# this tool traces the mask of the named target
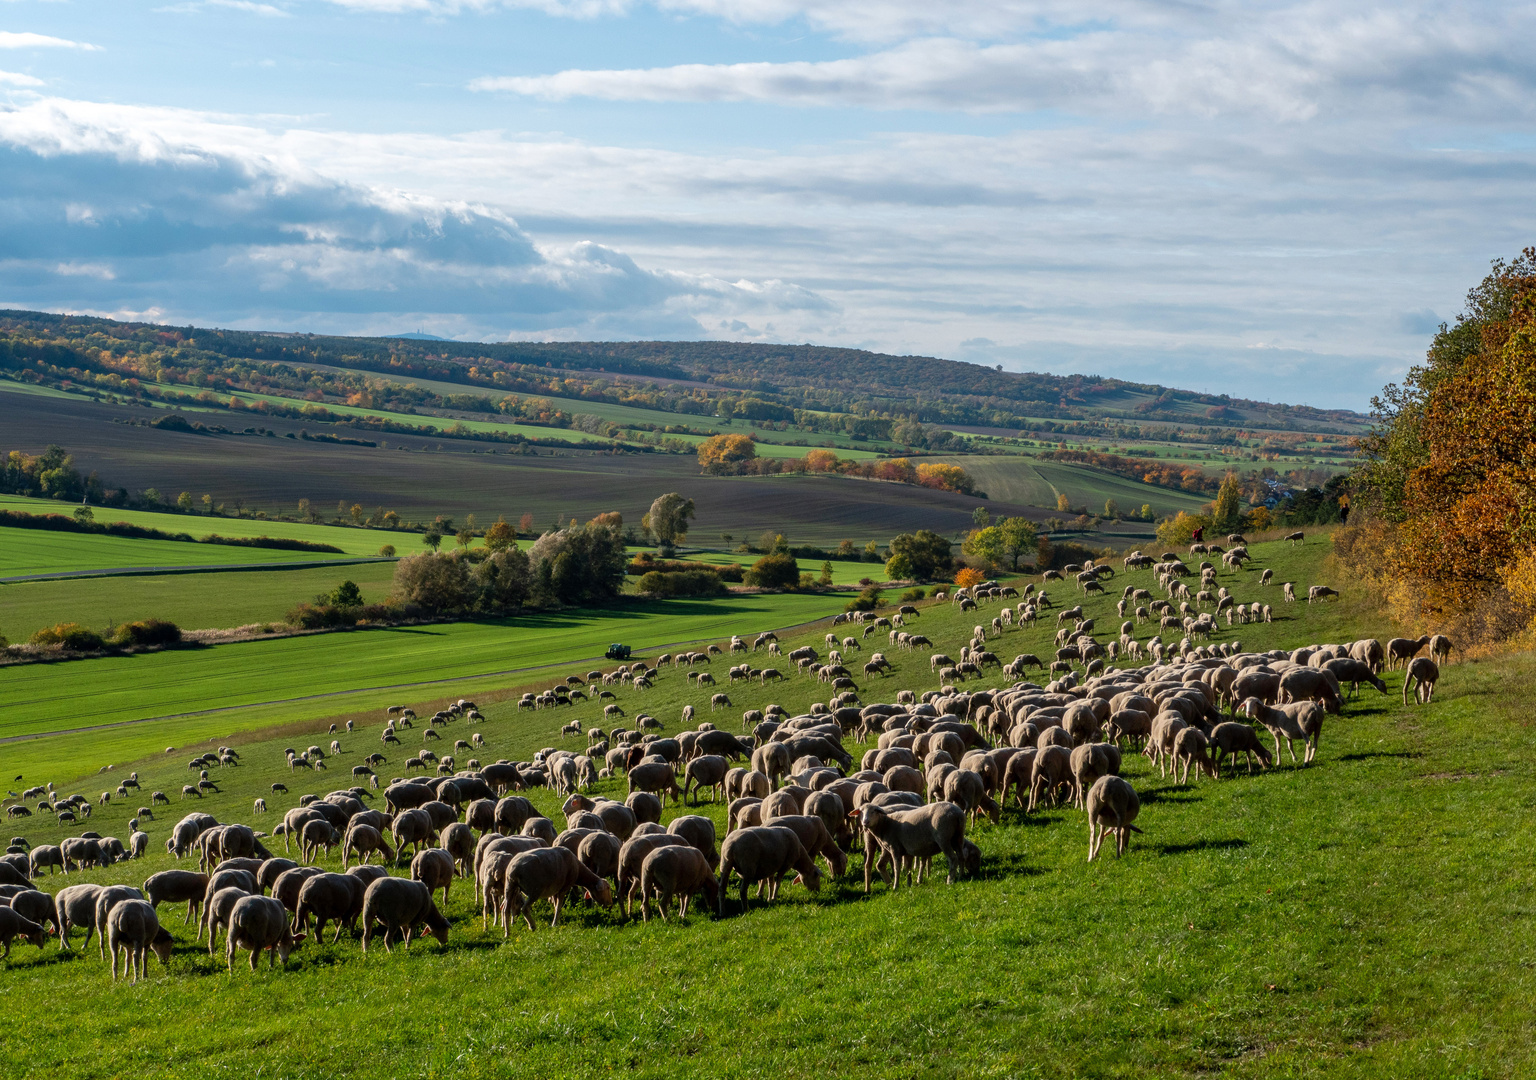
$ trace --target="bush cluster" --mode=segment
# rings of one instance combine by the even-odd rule
[[[651,571],[641,576],[638,589],[645,595],[657,597],[690,596],[710,596],[722,594],[727,591],[721,576],[709,570],[687,570],[678,572]]]

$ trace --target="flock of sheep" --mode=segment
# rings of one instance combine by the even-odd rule
[[[1452,644],[1441,636],[1246,652],[1237,640],[1214,645],[1215,619],[1269,618],[1268,604],[1238,605],[1209,561],[1196,569],[1170,553],[1157,560],[1133,551],[1124,569],[1151,569],[1163,597],[1127,585],[1120,599],[1117,634],[1099,632],[1080,606],[1061,609],[1042,588],[988,584],[942,596],[965,612],[997,604],[998,614],[976,625],[958,660],[933,651],[929,668],[941,685],[863,703],[871,681],[893,670],[877,651],[863,664],[864,692],[845,663],[876,632],[902,654],[934,648],[907,628],[921,612],[855,613],[837,622],[863,624],[863,637],[826,635],[827,655],[808,645],[785,654],[774,635],[588,672],[519,701],[520,708],[601,703],[611,727],[561,727],[561,738],[585,737],[581,752],[549,746],[524,761],[466,759],[425,749],[406,760],[406,775],[381,786],[375,752],[351,770],[355,786],[303,798],[268,832],[189,813],[171,829],[166,849],[198,868],[161,870],[138,887],[74,882],[52,894],[37,887],[45,874],[77,872],[144,856],[149,844],[139,820],[170,801],[157,791],[132,821],[129,845],[90,831],[59,844],[30,846],[21,836],[0,860],[0,938],[7,958],[16,937],[42,948],[49,933],[71,950],[73,929],[132,980],[144,977],[148,953],[167,962],[174,940],[159,918],[161,904],[186,905],[184,921],[215,956],[223,932],[227,966],[244,952],[282,963],[308,936],[360,930],[363,951],[379,938],[386,949],[427,932],[446,944],[450,927],[443,904],[457,879],[472,883],[484,926],[505,935],[520,918],[532,930],[534,904],[551,901],[552,926],[572,900],[664,918],[700,895],[722,917],[734,878],[744,911],[751,885],[771,903],[786,877],[814,892],[861,855],[864,892],[877,874],[893,891],[931,873],[931,860],[942,854],[948,879],[977,874],[983,853],[967,832],[981,816],[996,824],[1010,799],[1026,814],[1047,803],[1082,809],[1094,860],[1112,834],[1117,856],[1126,853],[1142,801],[1122,772],[1123,754],[1141,751],[1163,776],[1219,779],[1241,759],[1249,772],[1279,763],[1283,743],[1294,767],[1315,760],[1326,716],[1342,710],[1363,684],[1385,693],[1384,669],[1405,667],[1404,700],[1429,701]],[[689,668],[689,682],[710,689],[714,679],[695,668],[729,652],[781,657],[832,694],[799,716],[773,704],[743,713],[740,735],[705,721],[668,736],[662,722],[619,705],[617,688],[646,688],[663,667]],[[994,650],[1007,631],[1055,613],[1057,653],[1048,662],[1025,653],[1004,664]],[[428,718],[423,744],[442,741],[450,723],[485,719],[472,701],[460,701]],[[24,796],[65,821],[90,814],[90,800],[58,796],[49,784]],[[208,766],[239,766],[239,752],[226,748],[190,762],[200,778],[182,798],[218,790]],[[339,739],[285,754],[290,772],[317,771],[341,751]],[[720,837],[712,818],[684,812],[663,825],[667,801],[726,804],[726,832]],[[1115,575],[1108,565],[1065,568],[1086,597]],[[544,787],[564,798],[562,829],[521,793]],[[391,708],[382,744],[397,745],[419,718],[408,708]],[[1240,537],[1231,549],[1200,545],[1192,554],[1215,554],[1236,573],[1248,557]],[[589,796],[605,780],[625,778],[625,801]],[[786,678],[778,669],[731,668],[730,680]],[[992,665],[1010,686],[965,690]],[[1136,637],[1138,622],[1177,632],[1177,641]],[[485,745],[479,734],[453,742],[454,753],[476,753]],[[1024,680],[1028,668],[1052,677],[1043,685]],[[872,744],[856,762],[848,741]],[[140,790],[135,772],[116,794]],[[31,812],[22,802],[8,808],[14,818]],[[693,724],[696,708],[683,707],[682,724]],[[1309,602],[1336,593],[1312,587]]]

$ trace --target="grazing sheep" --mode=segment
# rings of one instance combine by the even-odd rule
[[[1027,812],[1032,813],[1043,796],[1050,795],[1054,806],[1059,801],[1058,792],[1064,788],[1070,789],[1072,785],[1070,751],[1067,747],[1052,744],[1040,747],[1033,761],[1030,783],[1030,796]],[[1061,729],[1046,729],[1050,731]]]
[[[1436,634],[1431,637],[1429,642],[1430,658],[1438,665],[1442,665],[1448,662],[1451,653],[1454,647],[1449,637],[1442,634]]]
[[[1210,737],[1211,751],[1216,777],[1220,777],[1220,767],[1224,757],[1235,761],[1237,754],[1245,754],[1249,773],[1253,773],[1253,760],[1256,755],[1262,767],[1268,769],[1272,761],[1269,751],[1262,746],[1255,731],[1249,725],[1233,722],[1225,722],[1215,726]]]
[[[376,931],[376,923],[385,927],[384,940],[386,951],[391,951],[394,941],[403,941],[408,949],[416,926],[424,924],[440,943],[446,946],[449,924],[436,907],[428,888],[423,882],[386,876],[369,884],[365,890],[361,917],[363,924],[362,952],[366,953],[368,946]]]
[[[897,888],[904,869],[910,875],[915,868],[921,880],[921,867],[936,854],[944,853],[948,866],[947,882],[951,884],[964,867],[963,848],[966,814],[960,807],[947,801],[906,810],[893,810],[873,805],[865,805],[860,812],[860,822],[866,840],[865,871],[865,892],[870,891],[877,850],[881,853],[880,872],[884,878],[886,859],[892,863],[894,874],[888,883],[894,892]]]
[[[8,961],[13,941],[17,937],[21,937],[41,950],[46,943],[47,931],[43,926],[25,917],[18,911],[9,906],[0,905],[0,941],[4,946],[4,951],[0,958]],[[114,979],[115,977],[115,953],[114,955]]]
[[[350,825],[343,839],[342,848],[343,870],[347,870],[351,855],[356,855],[362,864],[368,862],[368,857],[374,852],[379,852],[387,862],[396,861],[396,853],[384,839],[380,829],[370,824],[358,822]]]
[[[556,926],[568,892],[578,886],[586,890],[602,905],[611,906],[614,894],[607,882],[591,873],[568,848],[554,847],[529,851],[518,855],[507,866],[503,880],[503,907],[504,937],[510,934],[510,926],[521,913],[530,930],[535,929],[531,916],[531,905],[541,899],[551,899],[554,911],[551,927]]]
[[[703,755],[692,759],[686,764],[683,796],[685,801],[689,801],[691,796],[691,805],[697,805],[698,792],[707,788],[711,793],[711,802],[717,802],[723,794],[723,784],[729,765],[725,758],[717,755]]]
[[[218,889],[206,898],[204,905],[209,944],[208,950],[210,958],[217,956],[217,937],[221,928],[227,931],[229,919],[234,907],[242,898],[254,894],[243,888],[236,886],[229,886]]]
[[[1069,764],[1073,780],[1074,794],[1074,806],[1084,807],[1087,792],[1098,779],[1107,775],[1118,775],[1121,767],[1121,755],[1118,747],[1108,743],[1086,743],[1075,748],[1070,752]]]
[[[1403,687],[1403,701],[1406,706],[1409,702],[1410,689],[1413,688],[1413,697],[1421,704],[1430,704],[1439,675],[1438,665],[1431,659],[1424,657],[1417,657],[1409,664]]]
[[[86,930],[84,945],[88,944],[94,932],[94,916],[96,901],[103,887],[92,884],[70,885],[60,890],[54,897],[59,924],[60,948],[71,952],[69,937],[73,926],[83,926]]]
[[[1275,740],[1274,757],[1279,757],[1281,737],[1285,739],[1294,765],[1296,761],[1293,740],[1302,740],[1305,746],[1303,763],[1309,763],[1314,759],[1320,737],[1320,732],[1325,713],[1323,708],[1314,702],[1308,701],[1273,708],[1264,704],[1256,698],[1249,697],[1239,707],[1239,711],[1258,722],[1268,730]]]
[[[709,818],[697,815],[683,815],[674,819],[667,828],[667,834],[680,837],[703,854],[709,866],[713,868],[718,865],[719,857],[716,850],[716,831],[713,821]]]
[[[226,956],[228,968],[232,973],[234,956],[239,949],[249,949],[251,970],[256,970],[259,955],[265,949],[269,954],[269,967],[274,968],[279,961],[285,964],[290,954],[301,945],[307,935],[301,932],[295,935],[290,928],[287,909],[278,900],[255,895],[242,898],[236,903],[229,916]]]
[[[740,877],[740,902],[744,912],[748,909],[747,890],[752,883],[767,883],[769,901],[776,899],[781,878],[793,869],[797,874],[796,881],[804,884],[812,892],[820,891],[821,879],[819,871],[794,832],[786,827],[757,826],[738,830],[728,835],[722,847],[717,908],[719,915],[724,915],[724,899],[729,887],[731,874],[735,872]]]
[[[456,863],[454,857],[448,852],[440,848],[429,848],[416,852],[410,867],[411,880],[419,881],[427,886],[429,893],[442,889],[444,906],[448,904],[448,895],[451,884],[456,872]]]
[[[1213,778],[1217,778],[1216,768],[1209,754],[1209,738],[1197,727],[1186,727],[1178,732],[1175,738],[1173,754],[1174,770],[1177,775],[1182,764],[1182,774],[1177,781],[1182,784],[1188,783],[1190,768],[1194,765],[1197,776],[1202,770]]]
[[[1093,784],[1086,797],[1086,810],[1090,827],[1089,862],[1093,861],[1099,853],[1105,834],[1112,831],[1116,834],[1116,858],[1123,856],[1128,847],[1130,832],[1143,832],[1132,823],[1139,814],[1139,798],[1130,783],[1117,775],[1105,775]]]
[[[161,902],[172,903],[186,902],[188,906],[184,918],[184,924],[191,922],[200,912],[209,881],[208,875],[198,872],[174,869],[156,873],[143,882],[143,891],[151,906],[157,908]]]
[[[625,917],[630,918],[634,896],[639,890],[644,861],[648,855],[659,848],[669,846],[692,847],[689,841],[680,836],[668,832],[633,837],[621,846],[615,874],[617,888],[616,895],[621,904]]]
[[[718,905],[719,885],[707,860],[701,852],[691,846],[663,845],[649,852],[641,865],[640,883],[642,918],[648,922],[650,901],[655,898],[662,921],[667,921],[667,912],[674,896],[679,898],[679,918],[686,918],[691,897],[701,890],[712,908]]]

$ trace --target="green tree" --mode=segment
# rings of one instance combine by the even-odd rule
[[[870,540],[866,545],[864,549],[864,561],[871,562],[882,562],[880,546],[877,541]]]
[[[202,496],[201,501],[205,514],[209,516],[213,515],[213,498],[209,493]]]
[[[298,502],[298,515],[301,521],[312,521],[312,513],[310,500],[307,498],[301,498]],[[208,496],[204,497],[206,503]]]
[[[750,586],[769,589],[794,587],[799,584],[800,574],[796,560],[790,555],[783,553],[770,553],[757,560],[744,576],[745,583]]]
[[[535,598],[545,603],[592,604],[608,601],[621,591],[626,575],[625,547],[623,537],[617,528],[591,523],[584,526],[578,523],[561,530],[545,533],[534,545],[529,554],[532,570],[532,591]]]
[[[1113,498],[1108,498],[1104,505],[1103,518],[1111,520],[1118,519],[1120,514],[1119,508],[1116,502]]]
[[[909,571],[899,578],[929,580],[949,571],[952,566],[952,541],[929,530],[919,530],[913,533],[902,534],[894,537],[889,546],[892,561],[899,558],[905,561],[897,565]],[[891,562],[887,562],[887,571],[891,570]]]
[[[498,610],[514,609],[522,606],[529,599],[532,583],[531,564],[527,553],[514,546],[497,549],[474,569],[473,580],[481,591],[481,606]]]
[[[977,530],[985,530],[991,523],[991,514],[985,506],[977,506],[973,511],[972,518],[973,524]]]
[[[161,501],[161,495],[156,488],[153,487],[143,490],[142,496],[145,503],[152,507],[158,506]]]
[[[1211,516],[1213,528],[1222,533],[1231,533],[1241,526],[1241,491],[1236,473],[1228,473],[1223,480],[1214,503]]]
[[[378,556],[386,558],[393,558],[396,554],[396,547],[392,544],[386,544],[379,547]]]
[[[821,569],[817,582],[820,586],[831,586],[833,583],[833,568],[830,561],[825,561]]]
[[[94,521],[94,514],[91,508],[85,504],[76,508],[73,514],[74,520],[82,524],[88,524]]]
[[[686,538],[689,520],[695,516],[695,506],[693,500],[684,498],[681,494],[674,492],[661,495],[654,500],[648,512],[642,519],[642,528],[647,529],[656,539],[658,546],[664,555],[670,555],[677,544]]]
[[[185,491],[180,493],[177,499],[177,506],[180,511],[184,513],[190,513],[194,507],[194,499],[190,492]]]
[[[1019,560],[1026,554],[1038,549],[1039,541],[1034,523],[1022,517],[1010,517],[1002,520],[997,526],[1001,535],[1001,554],[1012,570],[1017,571],[1019,567]]]
[[[328,594],[320,598],[321,602],[344,608],[361,606],[365,601],[359,587],[352,580],[345,580]]]
[[[433,529],[429,529],[423,536],[423,543],[435,553],[439,550],[443,538],[442,534]]]
[[[1154,520],[1155,512],[1151,504],[1143,504],[1138,515],[1139,519],[1143,521],[1150,521]]]
[[[854,542],[848,539],[844,539],[839,543],[836,554],[839,559],[846,560],[855,558],[857,555],[857,550]]]
[[[998,565],[1003,561],[1002,542],[1002,530],[995,525],[974,530],[966,537],[962,549],[965,554],[984,563],[990,568]]]
[[[462,529],[456,535],[456,539],[457,545],[460,550],[467,550],[470,546],[475,538],[474,533],[468,529]]]

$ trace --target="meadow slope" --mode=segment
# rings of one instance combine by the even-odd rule
[[[113,985],[93,949],[75,958],[18,944],[0,978],[0,1055],[40,1074],[178,1076],[224,1072],[295,1077],[377,1075],[382,1061],[392,1076],[690,1076],[1521,1077],[1536,1069],[1528,1004],[1536,985],[1525,826],[1536,792],[1529,719],[1536,660],[1524,654],[1448,668],[1432,706],[1404,708],[1398,672],[1326,721],[1317,762],[1177,785],[1132,753],[1124,769],[1144,800],[1129,856],[1086,864],[1083,815],[1069,808],[1013,809],[969,831],[985,857],[978,879],[865,894],[853,874],[814,893],[787,883],[778,903],[741,913],[733,895],[717,919],[701,903],[684,923],[629,922],[589,904],[573,904],[557,929],[482,930],[467,885],[453,887],[450,939],[362,957],[354,940],[305,944],[282,971],[223,970],[168,907],[161,910],[179,943],[169,969],[153,964],[147,985]],[[250,799],[263,794],[279,813],[305,792],[345,786],[346,766],[378,746],[379,713],[343,739],[340,767],[324,775],[292,774],[282,762],[282,746],[324,741],[334,713],[315,706],[308,721],[242,742],[243,767],[215,772],[224,791],[197,804],[225,820],[252,820]],[[1369,595],[1336,579],[1345,599],[1323,607],[1276,604],[1276,622],[1221,631],[1255,649],[1392,634]],[[484,757],[526,757],[569,720],[597,723],[596,705],[534,713],[484,699]],[[679,705],[701,699],[677,671],[666,669],[652,692],[619,691],[627,711],[651,710],[674,732]],[[1329,579],[1322,540],[1299,548],[1263,545],[1258,564],[1305,584]],[[799,676],[778,687],[729,687],[736,710],[712,716],[729,729],[745,709],[774,699],[796,712],[821,692]],[[865,701],[933,685],[924,654],[896,654],[897,675],[865,687]],[[927,606],[918,627],[952,653],[975,617]],[[183,751],[137,763],[146,787],[175,791],[188,775]],[[135,882],[173,863],[165,854],[85,875],[91,880]],[[1042,651],[1049,628],[1004,633],[997,652]],[[91,819],[101,832],[121,832],[127,811],[115,801]],[[36,819],[14,828],[34,842],[58,841],[60,828]],[[1252,572],[1223,578],[1243,600],[1262,595]],[[184,807],[172,803],[150,827],[155,849]],[[559,822],[559,800],[538,790],[533,801]],[[686,807],[724,826],[721,806]],[[623,798],[622,781],[603,781],[595,793]],[[440,695],[400,696],[424,709]],[[66,790],[107,787],[93,777]],[[819,628],[784,644],[819,640]]]

